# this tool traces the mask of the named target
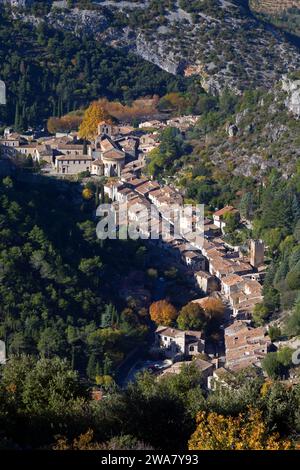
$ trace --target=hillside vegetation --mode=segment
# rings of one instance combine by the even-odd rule
[[[263,20],[268,21],[280,28],[295,35],[300,37],[300,0],[250,0],[250,5],[252,9],[255,13],[258,13]]]
[[[184,89],[185,87],[183,79],[174,77],[155,66],[132,55],[112,48],[101,42],[97,42],[92,38],[75,38],[72,33],[55,30],[42,23],[36,28],[17,20],[12,20],[11,15],[0,8],[0,78],[6,82],[8,105],[0,107],[0,122],[7,124],[15,124],[17,128],[25,128],[29,125],[41,124],[42,120],[52,116],[60,116],[68,112],[89,104],[89,102],[100,97],[128,102],[143,96],[163,95],[169,91]]]
[[[173,74],[194,75],[200,78],[202,84],[210,93],[217,94],[227,88],[237,92],[252,87],[261,86],[268,88],[284,73],[300,67],[299,52],[279,31],[254,18],[246,0],[194,0],[190,1],[180,0],[141,0],[133,2],[101,1],[96,3],[87,1],[68,3],[73,8],[65,9],[52,9],[47,16],[47,21],[55,28],[73,31],[78,35],[89,35],[99,41],[117,48],[129,50],[146,60]],[[24,20],[33,22],[32,17],[27,15]]]

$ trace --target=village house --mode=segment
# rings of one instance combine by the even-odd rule
[[[3,155],[7,157],[12,157],[17,155],[19,151],[19,149],[22,145],[26,145],[26,143],[28,143],[26,139],[22,138],[18,133],[10,133],[0,139],[0,145],[2,149]]]
[[[37,159],[36,156],[37,147],[40,145],[36,142],[26,142],[25,144],[21,143],[18,147],[15,147],[15,152],[23,155],[30,156],[34,159]]]
[[[167,212],[167,209],[170,209],[170,206],[176,204],[182,206],[183,202],[183,199],[181,195],[177,192],[168,186],[165,186],[161,188],[153,191],[149,194],[149,198],[153,204],[155,204],[158,208],[162,209],[166,208],[165,212]]]
[[[204,256],[209,260],[217,256],[224,257],[227,253],[227,251],[222,240],[216,239],[212,240],[214,241],[207,240],[205,237],[202,244],[201,250]]]
[[[209,295],[213,292],[221,290],[220,289],[220,282],[217,277],[212,275],[206,271],[202,270],[203,271],[197,271],[195,274],[195,278],[198,286],[204,293]]]
[[[145,197],[148,197],[149,193],[156,190],[160,188],[160,186],[158,182],[153,180],[154,181],[147,181],[137,187],[136,188],[136,192]]]
[[[72,156],[72,157],[84,154],[84,145],[82,144],[67,143],[65,144],[59,144],[56,146],[55,147],[58,151],[59,152],[67,156]]]
[[[218,235],[220,234],[220,228],[216,225],[209,219],[205,218],[204,221],[204,236],[206,239],[210,239],[214,238]]]
[[[82,172],[89,171],[90,173],[93,159],[90,156],[81,154],[81,155],[71,156],[73,155],[65,155],[56,157],[55,166],[56,170],[58,174],[75,175]]]
[[[164,354],[168,358],[176,362],[181,359],[197,355],[204,352],[205,342],[203,333],[198,331],[183,331],[169,327],[159,326],[155,333],[156,345]]]
[[[238,292],[239,288],[243,284],[244,280],[242,277],[236,274],[230,274],[221,280],[222,291],[227,298],[229,299],[233,293],[234,293]]]
[[[151,121],[146,121],[139,124],[139,129],[160,129],[166,127],[166,124],[158,120],[149,120]]]
[[[138,188],[146,183],[150,182],[149,181],[146,177],[138,178],[134,176],[134,177],[126,181],[127,186],[134,190],[137,190]]]
[[[261,367],[261,361],[270,350],[272,344],[267,332],[266,328],[262,327],[258,328],[252,328],[242,321],[238,320],[225,329],[225,333],[226,367],[231,370],[235,371],[252,366]]]
[[[97,160],[93,160],[91,166],[91,175],[96,176],[103,176],[104,172],[104,168],[103,163],[100,159],[95,159]]]
[[[262,286],[258,281],[250,279],[243,279],[243,284],[242,282],[236,292],[231,293],[229,299],[231,304],[233,308],[233,315],[235,318],[248,320],[252,318],[252,315],[256,304],[263,302]]]
[[[200,252],[193,250],[187,250],[185,249],[185,245],[181,245],[183,246],[178,248],[181,253],[181,259],[184,264],[189,268],[193,270],[204,270],[206,265],[206,261],[204,257]]]
[[[55,154],[53,150],[50,145],[44,144],[38,144],[33,155],[33,159],[40,163],[46,163],[47,165],[52,166],[55,160]]]
[[[176,362],[169,367],[165,369],[159,374],[159,378],[168,376],[173,375],[177,375],[181,372],[183,367],[193,365],[200,373],[200,383],[208,389],[208,380],[213,374],[215,368],[214,364],[208,361],[202,359],[198,357],[194,357],[193,360],[188,362],[184,361]]]
[[[132,199],[137,197],[137,194],[130,188],[125,186],[121,186],[116,188],[116,201],[120,203],[125,203]]]
[[[128,156],[135,160],[138,157],[139,139],[133,136],[124,136],[122,137],[115,140],[115,141],[121,148],[125,153]]]
[[[237,214],[238,212],[234,207],[230,206],[225,206],[224,208],[217,211],[213,214],[213,219],[215,227],[216,226],[223,231],[226,226],[226,221],[225,223],[224,216],[226,216],[228,214]]]
[[[223,387],[228,388],[228,381],[233,374],[230,371],[223,367],[221,367],[214,370],[211,376],[208,377],[208,390],[212,391],[216,391],[218,387]]]
[[[127,204],[128,218],[130,221],[139,222],[141,225],[145,219],[148,221],[150,213],[150,202],[138,195],[136,195],[136,197],[129,200]]]
[[[187,116],[183,116],[175,117],[169,120],[167,120],[167,126],[172,127],[178,128],[180,131],[184,132],[196,124],[200,116],[197,116],[189,115]]]
[[[142,168],[145,166],[145,161],[143,157],[139,157],[139,158],[133,161],[131,161],[125,164],[125,167],[123,168],[121,176],[124,174],[129,173],[136,177],[140,177]]]
[[[140,137],[140,141],[139,150],[144,153],[148,153],[153,150],[159,146],[159,142],[158,137],[156,134],[145,134]]]
[[[104,184],[103,189],[104,187],[104,194],[105,194],[113,201],[115,201],[116,200],[118,191],[122,188],[124,188],[124,184],[118,179],[110,179]],[[93,161],[92,165],[95,164],[95,161]]]
[[[136,177],[137,177],[136,172],[132,169],[128,169],[127,170],[126,165],[121,172],[120,180],[124,183],[126,183]]]

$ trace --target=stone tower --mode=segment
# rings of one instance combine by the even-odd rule
[[[260,240],[251,240],[250,243],[250,263],[252,267],[257,268],[264,264],[264,243]]]

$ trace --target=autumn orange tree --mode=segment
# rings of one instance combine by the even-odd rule
[[[178,314],[176,309],[172,304],[165,300],[161,300],[151,304],[150,309],[150,315],[152,320],[157,324],[165,326],[170,326],[176,319]]]
[[[290,441],[281,439],[278,433],[269,433],[268,429],[263,420],[262,412],[254,409],[249,409],[248,412],[240,414],[236,417],[219,415],[214,412],[208,413],[204,412],[200,412],[197,417],[197,427],[188,444],[190,450],[288,450],[293,447]]]
[[[208,297],[204,299],[203,300],[201,304],[209,320],[219,320],[223,318],[225,309],[224,305],[220,299],[217,299],[212,297]]]
[[[94,101],[90,105],[85,112],[82,122],[79,128],[79,134],[80,138],[85,139],[94,139],[97,135],[98,124],[102,121],[111,122],[111,118],[108,114],[103,107],[100,102]]]

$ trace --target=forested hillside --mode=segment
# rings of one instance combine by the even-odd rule
[[[184,79],[174,77],[155,66],[133,55],[108,47],[105,43],[97,42],[92,38],[75,38],[71,33],[50,29],[44,22],[36,28],[17,20],[12,20],[12,16],[0,8],[0,78],[6,82],[8,105],[0,107],[0,124],[15,124],[17,128],[25,128],[29,125],[39,124],[50,116],[60,116],[79,107],[88,105],[90,101],[103,97],[113,100],[121,100],[129,103],[138,97],[157,94],[161,96],[170,91],[184,90]]]
[[[299,411],[300,395],[299,385],[287,388],[283,383],[270,381],[265,384],[262,377],[249,370],[236,374],[227,374],[226,379],[231,386],[217,388],[215,393],[207,395],[201,383],[201,376],[192,364],[187,364],[178,375],[171,374],[159,380],[147,373],[123,390],[111,388],[107,396],[101,401],[91,401],[77,374],[58,358],[36,360],[29,357],[13,358],[3,370],[0,381],[0,449],[108,450],[156,449],[162,451],[184,452],[188,449],[193,450],[280,450],[291,449],[296,445],[295,438],[300,429]]]
[[[96,375],[114,375],[116,368],[128,353],[144,339],[146,333],[145,318],[133,310],[121,315],[122,311],[126,306],[119,298],[117,288],[118,282],[131,266],[138,266],[138,246],[133,242],[115,242],[112,249],[109,243],[102,245],[96,236],[95,223],[91,221],[95,200],[78,202],[78,191],[70,184],[65,188],[50,184],[32,186],[14,181],[7,177],[0,183],[0,332],[7,345],[9,355],[23,353],[51,357],[55,355],[70,360],[71,365],[94,382]]]
[[[250,5],[254,12],[259,14],[264,20],[269,21],[285,31],[289,32],[296,35],[300,37],[300,0],[250,0]]]
[[[271,87],[281,74],[289,72],[300,66],[299,52],[281,31],[254,17],[250,9],[248,0],[233,0],[229,1],[217,0],[167,0],[109,1],[101,0],[94,2],[85,0],[68,2],[68,8],[62,9],[52,8],[47,15],[47,22],[57,29],[74,32],[78,37],[86,35],[97,39],[100,43],[110,45],[121,50],[125,49],[173,74],[189,76],[194,75],[200,80],[203,87],[212,94],[219,94],[227,88],[239,92],[246,89],[259,86],[266,88]],[[35,17],[22,12],[19,17],[33,24],[42,21],[42,16],[38,14],[36,9]]]

